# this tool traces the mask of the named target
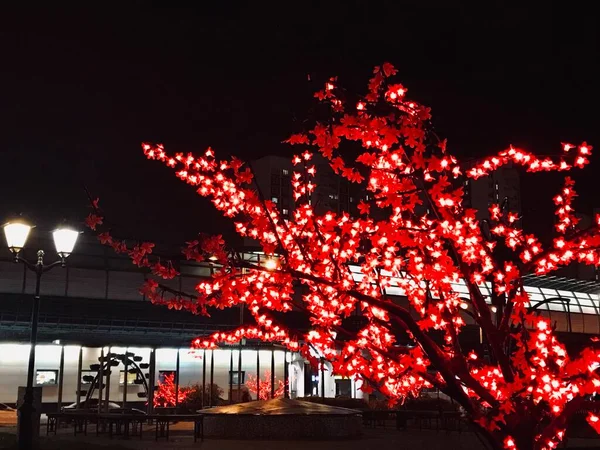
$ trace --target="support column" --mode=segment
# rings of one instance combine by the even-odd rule
[[[212,407],[212,395],[214,380],[214,350],[211,350],[210,374],[210,378],[209,399],[209,406]]]
[[[242,363],[242,348],[244,339],[242,338],[239,342],[238,365],[238,372],[237,395],[237,401],[240,402],[242,401],[241,391],[242,375],[241,367]],[[240,303],[240,316],[239,318],[240,322],[240,326],[242,326],[244,322],[244,303]]]
[[[270,392],[271,399],[275,398],[275,366],[274,349],[272,349],[271,352],[271,394]]]
[[[176,362],[176,372],[175,383],[176,381],[175,390],[175,408],[177,409],[179,405],[179,384],[180,362],[180,350],[178,347],[177,351]]]
[[[64,344],[61,347],[60,359],[59,364],[59,377],[58,384],[59,382],[58,391],[57,412],[60,412],[62,407],[63,390],[64,374]]]
[[[128,365],[129,357],[128,352],[126,347],[125,350],[125,356],[123,361],[124,367],[124,380],[123,391],[122,408],[125,409],[126,407],[127,398],[128,376]]]
[[[289,370],[287,358],[287,353],[288,355],[287,348],[284,352],[284,398],[288,399],[289,397]]]
[[[325,362],[324,358],[320,358],[320,376],[321,398],[325,398],[325,379],[324,362]]]
[[[204,408],[205,404],[206,382],[206,349],[203,349],[203,354],[202,375],[202,390],[201,403],[202,409]]]
[[[257,348],[256,353],[256,357],[257,373],[256,380],[257,386],[256,384],[257,399],[255,400],[260,400],[260,352]]]
[[[111,346],[108,347],[108,352],[106,356],[107,361],[106,370],[107,371],[106,376],[106,380],[105,401],[105,412],[107,413],[109,412],[110,390],[111,379],[112,371],[111,352]]]
[[[79,409],[80,405],[81,382],[82,373],[83,347],[80,347],[79,351],[78,362],[77,380],[76,391],[76,409]]]
[[[241,402],[241,392],[242,376],[242,372],[241,368],[242,364],[242,349],[241,340],[240,343],[238,357],[238,381],[237,386],[238,394],[238,402]]]
[[[99,412],[103,409],[101,408],[102,404],[102,400],[104,373],[104,349],[105,348],[101,347],[100,357],[99,358],[100,366],[97,379],[98,379],[98,410]]]
[[[230,359],[229,380],[229,403],[232,404],[233,402],[232,396],[233,390],[233,351],[234,350],[230,349]]]
[[[148,407],[147,405],[148,415],[153,413],[154,406],[153,402],[154,402],[155,379],[156,379],[155,375],[156,363],[156,348],[152,348],[150,354],[150,361],[148,387]]]

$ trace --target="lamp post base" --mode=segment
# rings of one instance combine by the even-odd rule
[[[39,436],[41,408],[41,401],[42,387],[33,388],[19,387],[17,418],[17,434],[18,448],[21,450],[35,450],[39,448]]]

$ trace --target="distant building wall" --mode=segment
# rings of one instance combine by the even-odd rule
[[[329,211],[337,213],[346,212],[355,215],[360,197],[359,186],[334,173],[327,159],[316,153],[307,165],[316,167],[316,176],[314,180],[316,187],[310,199],[317,213],[321,214]],[[256,183],[265,198],[274,201],[277,205],[283,216],[288,217],[295,205],[291,183],[293,171],[302,171],[302,165],[294,166],[289,158],[270,155],[251,162],[256,178]]]
[[[480,220],[489,218],[489,208],[493,203],[502,204],[505,198],[508,200],[509,211],[517,213],[520,217],[522,211],[520,191],[520,179],[518,170],[510,166],[505,166],[492,173],[491,175],[482,177],[476,180],[468,179],[465,185],[465,207],[469,207],[477,210],[477,218]]]
[[[18,387],[26,384],[29,345],[4,342],[0,344],[0,403],[16,403]],[[190,352],[190,349],[158,348],[156,354],[155,385],[164,373],[175,373],[177,365],[177,351],[180,357],[179,385],[184,387],[196,384],[202,385],[203,375],[203,351]],[[35,373],[43,371],[56,371],[57,379],[55,384],[44,385],[42,389],[42,403],[56,403],[58,399],[58,386],[61,345],[38,345],[36,349]],[[233,355],[233,371],[237,373],[239,349],[216,349],[214,353],[213,382],[223,390],[222,399],[229,400],[229,382],[231,358]],[[79,356],[79,346],[64,346],[63,406],[76,402],[76,394]],[[265,372],[271,370],[271,350],[243,349],[241,370],[244,374],[243,387],[250,376],[257,377],[257,351],[259,356],[261,383],[265,377]],[[121,404],[123,397],[123,364],[111,369],[110,394],[110,401]],[[83,347],[82,358],[82,375],[94,375],[98,372],[90,372],[90,365],[98,363],[101,352],[100,348]],[[149,363],[151,348],[111,347],[104,347],[105,355],[109,352],[120,353],[127,351],[143,358],[142,362]],[[276,388],[279,380],[284,381],[285,352],[281,350],[273,350],[275,368]],[[145,391],[141,385],[129,384],[127,388],[127,401],[132,403],[145,402],[145,398],[140,398],[137,394]],[[206,384],[210,383],[211,351],[206,351]],[[82,383],[82,390],[89,389],[89,384]],[[232,388],[237,391],[237,378]],[[97,389],[92,398],[98,398]],[[288,352],[288,360],[293,355]],[[142,372],[148,373],[149,369]]]

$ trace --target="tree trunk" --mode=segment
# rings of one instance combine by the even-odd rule
[[[476,429],[475,431],[479,436],[483,438],[481,441],[484,445],[486,442],[491,450],[504,450],[503,443],[499,441],[490,433],[485,430],[482,432],[479,428],[479,430]]]
[[[537,425],[536,423],[529,420],[524,420],[518,423],[511,432],[511,436],[512,436],[515,442],[516,446],[518,450],[534,450],[534,437],[536,433]]]
[[[536,422],[529,420],[521,420],[519,424],[503,433],[491,433],[486,429],[479,426],[474,422],[472,422],[475,426],[474,430],[480,437],[483,443],[488,445],[493,450],[505,450],[504,441],[508,436],[512,437],[515,443],[517,450],[535,450],[534,441],[534,437],[538,431]]]

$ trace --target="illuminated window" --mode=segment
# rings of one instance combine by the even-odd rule
[[[286,169],[282,169],[282,175],[289,175],[289,171]]]
[[[275,197],[275,196],[271,198],[272,202],[276,204],[278,203],[278,197]]]
[[[245,371],[240,371],[234,370],[236,371],[231,371],[229,372],[230,376],[229,376],[231,385],[232,384],[244,384],[245,380]]]
[[[284,208],[282,210],[283,215],[287,215],[289,214],[289,210]]]
[[[139,379],[139,374],[137,371],[131,374],[128,370],[127,377],[127,384],[130,385],[137,384],[135,380]],[[121,385],[125,384],[124,383],[124,371],[120,370],[119,384]]]
[[[35,383],[39,386],[52,385],[56,385],[58,376],[58,370],[36,370],[36,379]]]

